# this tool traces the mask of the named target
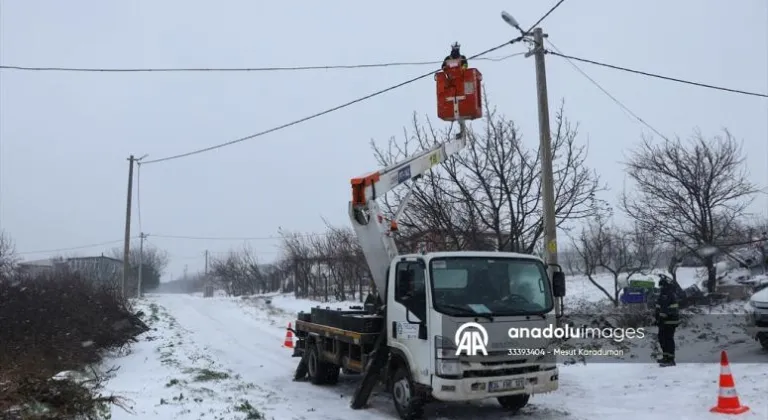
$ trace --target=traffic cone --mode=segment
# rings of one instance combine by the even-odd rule
[[[289,321],[288,325],[284,342],[282,347],[291,349],[294,348],[293,341],[293,334],[291,328],[291,324]]]
[[[749,411],[749,407],[741,405],[735,386],[735,382],[731,373],[727,356],[726,351],[722,351],[721,354],[719,385],[719,391],[717,405],[711,408],[709,412],[725,414],[741,414]]]

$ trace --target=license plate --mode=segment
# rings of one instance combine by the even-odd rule
[[[513,380],[509,380],[493,381],[489,382],[489,392],[501,392],[505,391],[523,389],[524,387],[524,379],[515,379]]]

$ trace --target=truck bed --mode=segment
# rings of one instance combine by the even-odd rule
[[[316,307],[312,309],[310,313],[300,312],[294,328],[297,340],[293,357],[303,357],[307,344],[317,345],[322,359],[354,371],[361,372],[367,360],[367,356],[372,352],[384,326],[384,320],[382,316],[370,314],[361,310],[346,310]]]
[[[328,307],[323,308],[318,306],[311,309],[310,313],[300,312],[296,324],[297,333],[303,331],[310,332],[329,337],[337,338],[343,341],[351,340],[355,344],[361,344],[375,339],[382,330],[384,321],[382,316],[372,314],[359,308],[354,308],[350,310],[332,309]]]

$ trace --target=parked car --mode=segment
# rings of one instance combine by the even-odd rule
[[[758,341],[764,349],[768,350],[768,282],[760,290],[752,295],[746,307],[747,317],[747,325],[746,330],[750,337]]]

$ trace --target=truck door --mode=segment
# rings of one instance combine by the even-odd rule
[[[411,366],[411,372],[415,381],[425,384],[429,384],[429,364],[434,352],[429,346],[428,333],[427,298],[428,294],[426,278],[426,266],[422,259],[415,261],[401,261],[396,264],[393,298],[390,302],[388,313],[390,322],[388,326],[391,347],[400,350],[407,358]]]

